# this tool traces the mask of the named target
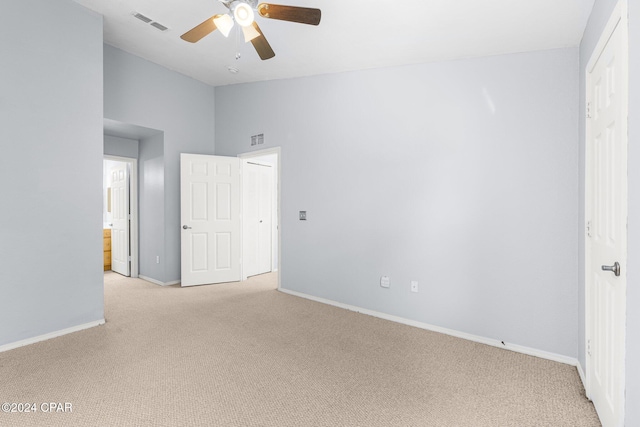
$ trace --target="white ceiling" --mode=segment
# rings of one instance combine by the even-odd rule
[[[276,54],[272,59],[261,61],[250,43],[246,44],[232,34],[227,39],[217,30],[194,45],[184,41],[179,36],[215,14],[228,12],[227,8],[216,0],[74,0],[80,4],[104,15],[104,39],[106,43],[214,86],[254,81],[288,78],[353,70],[575,46],[579,45],[594,0],[346,0],[338,1],[316,0],[288,0],[272,3],[318,8],[322,10],[322,19],[319,27],[257,17],[257,21]],[[133,17],[131,12],[138,12],[170,28],[165,33]],[[228,65],[240,70],[234,75],[228,71]],[[235,53],[239,51],[242,57],[236,61]]]

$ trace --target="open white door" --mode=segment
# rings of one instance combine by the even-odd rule
[[[256,163],[246,159],[243,163],[243,260],[244,270],[243,274],[247,277],[272,271],[272,206],[273,184],[273,168],[269,165]]]
[[[587,377],[587,392],[597,411],[603,427],[616,427],[624,425],[624,406],[626,293],[627,237],[627,109],[628,77],[626,29],[625,12],[618,11],[619,15],[610,21],[587,69],[587,94],[588,116],[587,122],[586,205],[587,236],[586,241]]]
[[[129,201],[129,184],[128,167],[127,163],[121,163],[111,169],[112,213],[112,253],[111,270],[126,276],[130,275],[130,256],[129,233],[130,222]]]
[[[181,286],[187,286],[240,281],[240,192],[239,159],[234,157],[225,157],[182,153],[181,158],[181,219],[182,225],[181,248]]]

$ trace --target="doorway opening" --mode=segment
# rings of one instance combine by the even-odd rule
[[[252,276],[278,271],[279,249],[279,224],[278,215],[279,211],[278,194],[279,172],[278,174],[279,154],[274,150],[264,150],[241,155],[242,181],[242,193],[242,281]]]
[[[280,286],[281,244],[280,225],[281,197],[280,199],[281,175],[280,146],[275,148],[260,150],[239,155],[242,167],[242,256],[243,260],[242,275],[242,280],[255,275],[278,271],[278,290]]]
[[[104,271],[113,271],[124,276],[138,277],[138,203],[137,190],[138,186],[137,159],[124,157],[104,155],[103,164],[103,229]]]
[[[164,284],[164,234],[165,230],[164,215],[164,135],[163,131],[104,118],[104,159],[128,164],[130,207],[128,211],[131,216],[130,221],[128,244],[130,260],[130,276]],[[103,213],[103,234],[107,234],[104,227],[111,228],[112,220],[106,221],[106,213]],[[104,210],[106,211],[108,190],[104,189]],[[110,171],[108,166],[105,170],[105,180]]]

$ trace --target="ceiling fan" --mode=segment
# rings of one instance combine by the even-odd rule
[[[235,23],[241,27],[246,42],[251,41],[261,59],[266,60],[275,56],[274,52],[254,19],[254,9],[262,17],[312,25],[319,25],[321,18],[321,13],[320,9],[263,3],[257,4],[258,0],[218,0],[229,9],[230,13],[214,15],[181,36],[183,40],[194,43],[217,29],[227,38]]]

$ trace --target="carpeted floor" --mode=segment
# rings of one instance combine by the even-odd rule
[[[592,404],[586,399],[576,368],[379,319],[276,292],[275,274],[259,276],[242,283],[185,288],[160,286],[110,273],[105,274],[105,325],[0,354],[0,402],[36,403],[36,413],[0,413],[0,426],[455,426],[577,426],[600,426]],[[71,403],[72,412],[43,412],[41,403]]]

